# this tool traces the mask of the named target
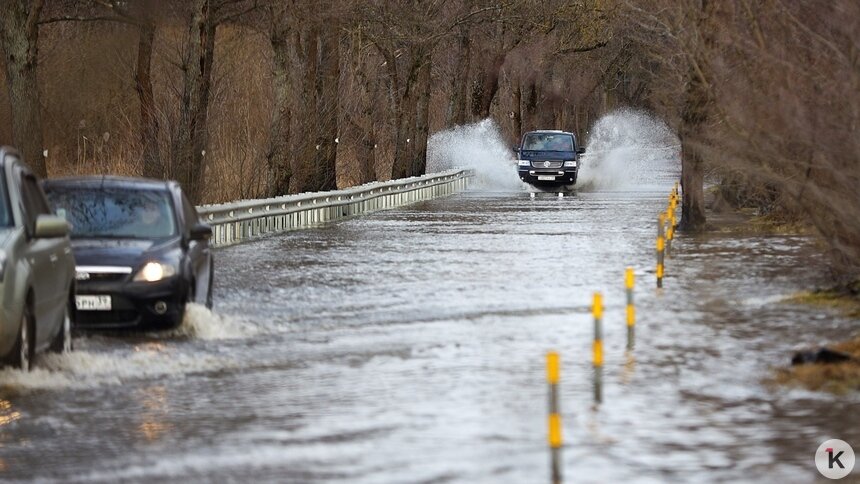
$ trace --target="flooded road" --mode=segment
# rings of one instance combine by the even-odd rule
[[[719,235],[676,239],[662,292],[653,287],[655,216],[664,206],[668,188],[659,191],[589,192],[560,199],[551,194],[475,192],[218,250],[215,315],[194,307],[184,328],[172,335],[82,336],[73,355],[42,358],[33,375],[0,370],[0,481],[206,482],[383,483],[548,483],[547,414],[544,352],[556,349],[562,356],[561,402],[565,443],[563,455],[566,482],[757,481],[808,482],[819,477],[812,457],[820,442],[836,437],[860,446],[860,398],[768,387],[764,382],[773,367],[787,364],[792,348],[850,337],[856,323],[820,309],[781,303],[783,297],[816,285],[824,267],[811,240],[804,237]],[[602,404],[594,404],[590,305],[593,291],[603,291],[605,300]],[[623,273],[627,265],[636,268],[637,332],[635,350],[625,352]]]

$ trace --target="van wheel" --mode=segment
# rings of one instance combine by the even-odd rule
[[[33,341],[35,337],[33,329],[32,319],[28,305],[25,305],[22,311],[21,322],[18,337],[13,349],[12,356],[12,366],[26,372],[31,371],[31,364],[34,357],[34,346]]]
[[[56,353],[67,353],[73,350],[71,330],[71,311],[70,306],[68,303],[65,307],[61,331],[60,330],[52,342],[50,347],[50,351]]]

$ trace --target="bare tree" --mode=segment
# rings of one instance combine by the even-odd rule
[[[43,140],[41,110],[36,70],[38,57],[38,23],[45,0],[3,0],[4,11],[0,17],[0,41],[5,57],[7,86],[12,112],[12,131],[14,143],[18,146],[31,169],[39,176],[46,176],[47,172],[43,152]]]

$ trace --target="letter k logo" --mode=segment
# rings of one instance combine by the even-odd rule
[[[833,448],[827,448],[826,451],[828,454],[828,466],[830,469],[834,469],[834,463],[842,469],[846,468],[845,467],[840,460],[841,457],[844,453],[844,451],[839,451],[834,457],[834,452]]]

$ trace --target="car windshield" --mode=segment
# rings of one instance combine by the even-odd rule
[[[526,135],[523,144],[523,150],[536,151],[573,151],[573,140],[572,136],[568,134],[552,133],[532,133]]]
[[[121,238],[154,239],[174,236],[177,232],[173,207],[168,191],[154,189],[55,187],[48,186],[45,191],[57,214],[64,217],[72,226],[71,238]]]

